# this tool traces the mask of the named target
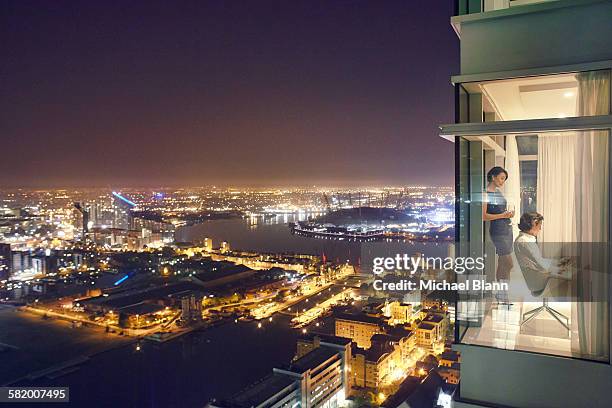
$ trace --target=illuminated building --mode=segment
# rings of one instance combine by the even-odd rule
[[[203,241],[203,246],[205,251],[210,252],[213,250],[213,242],[211,238],[206,237]]]
[[[230,245],[227,241],[223,241],[221,244],[220,251],[222,253],[226,253],[230,252]]]
[[[383,333],[380,319],[362,314],[341,314],[335,318],[335,335],[339,337],[349,338],[361,348],[366,349],[370,348],[371,344],[370,340],[374,334]]]
[[[326,345],[332,344],[344,346],[350,345],[351,341],[350,339],[335,336],[320,334],[317,333],[300,337],[297,341],[297,351],[294,360],[298,359],[309,353],[320,346],[321,344]]]
[[[406,332],[406,338],[399,338],[385,334],[377,334],[372,337],[371,341],[372,345],[369,349],[363,350],[356,347],[352,349],[351,370],[351,383],[353,387],[373,389],[379,389],[382,385],[393,381],[393,377],[397,369],[402,366],[403,356],[401,341],[405,344],[409,344],[409,338],[413,337],[411,332]]]
[[[12,274],[26,272],[24,271],[30,270],[31,266],[31,256],[30,251],[18,250],[20,251],[12,251]]]
[[[448,327],[448,323],[446,318],[437,314],[428,314],[422,322],[418,324],[416,329],[417,339],[417,345],[429,351],[433,351],[435,347],[444,343],[445,334]]]
[[[443,352],[440,356],[439,362],[439,366],[437,370],[438,374],[449,384],[458,384],[460,379],[460,356],[458,352],[448,350]]]
[[[458,384],[460,379],[460,357],[459,353],[455,351],[448,350],[443,352],[440,356],[439,361],[439,366],[437,370],[438,374],[449,384]]]
[[[460,363],[460,356],[458,352],[449,350],[450,351],[444,351],[440,356],[439,365],[441,366],[450,367],[454,364],[456,363]]]
[[[143,239],[145,239],[145,244],[150,245],[161,245],[164,243],[172,243],[174,240],[175,227],[172,223],[164,222],[160,219],[151,219],[139,216],[134,216],[132,219],[132,224],[133,230],[140,231]]]
[[[181,320],[185,322],[194,321],[198,321],[202,319],[202,298],[194,295],[186,296],[181,298]]]
[[[444,381],[450,384],[458,384],[460,380],[460,365],[457,363],[455,363],[450,366],[443,366],[439,367],[436,371]]]
[[[351,356],[350,341],[330,336],[321,336],[312,339],[311,345],[315,345],[309,351],[286,366],[273,369],[273,374],[261,380],[239,393],[226,400],[210,403],[206,407],[215,408],[288,408],[299,407],[322,408],[335,408],[344,404],[350,390],[348,366]]]
[[[12,269],[12,257],[11,248],[10,244],[0,243],[0,281],[6,280],[10,277]]]
[[[114,216],[113,221],[113,227],[119,229],[124,229],[128,230],[133,228],[133,218],[131,212],[132,209],[136,207],[136,204],[119,193],[112,191],[113,201],[113,212]]]
[[[390,316],[390,324],[403,324],[411,322],[413,319],[413,308],[411,304],[405,303],[401,303],[396,301],[389,304]]]
[[[46,275],[50,273],[56,273],[58,269],[58,259],[56,255],[49,250],[44,251],[46,252],[41,252],[37,253],[31,257],[31,268],[34,273],[38,275]]]
[[[350,345],[337,344],[321,342],[319,347],[294,361],[284,368],[275,368],[274,373],[284,374],[295,379],[299,385],[300,393],[299,406],[317,408],[334,408],[343,403],[350,390],[348,370],[351,353]]]
[[[546,220],[536,243],[545,251],[555,245],[576,247],[583,264],[570,271],[572,300],[555,301],[554,278],[547,280],[544,290],[554,289],[546,300],[557,313],[554,318],[546,313],[529,320],[525,314],[542,306],[545,300],[530,282],[524,296],[516,296],[503,308],[491,293],[460,293],[456,311],[456,335],[454,349],[461,353],[461,381],[453,402],[455,408],[503,406],[528,408],[543,407],[609,407],[612,372],[610,361],[612,315],[610,311],[610,258],[608,249],[612,230],[610,197],[612,109],[611,96],[612,48],[609,40],[612,36],[612,2],[595,0],[521,1],[461,1],[456,2],[456,16],[451,18],[452,27],[459,37],[461,53],[460,70],[451,80],[455,88],[455,123],[441,126],[441,135],[454,141],[455,155],[457,256],[487,257],[484,270],[464,275],[464,279],[495,278],[498,265],[503,265],[491,244],[490,221],[482,222],[486,211],[483,194],[488,172],[495,166],[503,167],[509,175],[504,191],[504,201],[515,206],[517,221],[524,212],[538,211]],[[515,271],[509,275],[510,285],[524,285],[536,276],[514,260]],[[601,243],[607,250],[595,250],[592,243]],[[599,252],[597,257],[587,253]]]
[[[425,309],[433,309],[446,310],[448,309],[447,302],[441,299],[440,299],[433,297],[428,297],[422,300],[422,307]]]
[[[290,376],[278,373],[274,373],[251,385],[244,390],[228,399],[216,402],[209,403],[205,408],[290,408],[298,406],[300,399],[300,390],[298,382]]]
[[[79,201],[74,203],[73,211],[74,223],[73,221],[74,231],[74,239],[79,240],[84,239],[86,235],[89,227],[89,212]]]

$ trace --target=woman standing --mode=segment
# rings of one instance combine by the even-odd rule
[[[507,201],[499,189],[503,187],[508,177],[507,171],[503,167],[496,166],[489,170],[487,174],[487,186],[485,194],[485,201],[486,205],[483,205],[483,221],[490,222],[489,229],[490,237],[496,249],[496,253],[498,256],[498,264],[496,274],[496,281],[506,281],[509,279],[510,271],[513,265],[511,255],[513,251],[513,236],[511,223],[511,219],[514,215],[514,211],[507,211]]]

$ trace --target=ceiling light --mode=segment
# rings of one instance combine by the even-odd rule
[[[566,98],[570,98],[574,96],[574,92],[573,91],[570,91],[566,92],[562,95]]]

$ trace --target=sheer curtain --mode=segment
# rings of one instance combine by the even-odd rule
[[[509,175],[509,177],[504,185],[504,195],[509,206],[513,206],[515,210],[515,215],[511,221],[513,225],[513,235],[515,238],[518,234],[518,223],[520,219],[521,211],[520,172],[518,152],[516,137],[515,135],[507,135],[505,141],[505,168]]]
[[[511,219],[514,239],[518,236],[519,232],[518,225],[521,215],[524,210],[521,207],[521,178],[519,156],[516,135],[507,135],[505,141],[505,168],[508,172],[509,176],[504,186],[504,195],[509,206],[514,206],[515,212],[515,216]],[[509,297],[516,300],[522,299],[530,293],[527,287],[514,252],[512,252],[512,260],[513,266],[510,272],[509,282]]]
[[[567,252],[567,246],[572,247],[571,253],[578,258],[577,272],[574,277],[573,291],[579,302],[572,302],[571,318],[572,322],[571,344],[573,353],[581,357],[603,359],[609,358],[609,324],[608,303],[600,300],[608,299],[607,254],[608,228],[608,171],[609,163],[608,150],[609,136],[607,131],[581,131],[538,135],[537,209],[545,218],[545,226],[541,231],[540,242],[569,244],[576,243],[580,245],[552,246]],[[595,71],[577,74],[578,92],[576,116],[588,116],[609,114],[610,108],[610,71]],[[553,257],[562,255],[549,246],[543,248],[544,256]],[[601,242],[606,247],[604,251]]]
[[[537,197],[537,211],[544,216],[545,223],[540,236],[540,241],[550,243],[569,242],[576,242],[575,207],[575,167],[574,158],[576,154],[576,134],[572,132],[565,132],[559,135],[542,134],[538,136]],[[545,246],[542,253],[547,257],[559,256],[559,254],[548,253],[553,247]]]
[[[608,307],[609,291],[608,271],[609,259],[607,247],[609,222],[608,216],[609,136],[607,131],[584,131],[577,137],[575,165],[576,169],[576,229],[579,252],[578,274],[575,279],[578,302],[573,303],[572,318],[576,318],[577,325],[572,325],[575,330],[572,334],[572,350],[580,355],[601,359],[609,359],[609,311]],[[610,71],[593,71],[577,74],[576,78],[578,82],[577,116],[603,115],[610,113]]]

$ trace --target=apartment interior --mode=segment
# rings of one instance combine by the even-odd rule
[[[529,291],[523,271],[514,255],[509,281],[511,290],[506,301],[500,302],[495,294],[485,294],[483,313],[480,323],[468,328],[461,339],[462,343],[580,358],[607,360],[609,356],[609,340],[595,338],[602,333],[609,333],[607,293],[608,281],[607,270],[593,270],[593,260],[584,261],[585,246],[575,243],[608,242],[608,218],[603,209],[608,207],[608,131],[586,130],[547,132],[469,137],[469,140],[482,140],[485,151],[493,151],[495,164],[504,167],[510,174],[502,192],[510,205],[517,210],[512,222],[514,239],[520,234],[517,226],[522,213],[535,210],[544,216],[543,228],[537,239],[543,258],[559,259],[565,255],[581,255],[577,264],[567,267],[564,279],[551,279],[545,295],[536,296]],[[482,94],[483,121],[489,122],[576,117],[608,114],[610,110],[610,71],[586,72],[462,84],[468,94]],[[543,312],[529,319],[529,312],[543,306],[544,296],[554,313]],[[607,256],[607,250],[595,250],[589,245],[590,256]],[[585,302],[586,297],[595,302]]]

